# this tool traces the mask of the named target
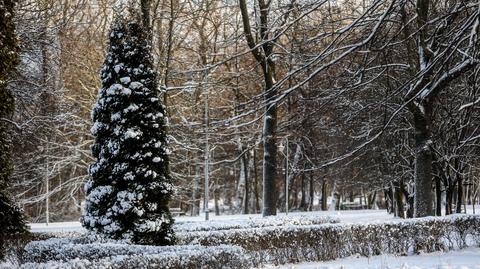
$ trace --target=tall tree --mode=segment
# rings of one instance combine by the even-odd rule
[[[14,1],[10,0],[0,0],[0,94],[0,228],[0,236],[2,239],[13,233],[21,232],[25,232],[26,228],[23,216],[21,212],[12,202],[8,195],[7,190],[13,168],[11,161],[11,138],[9,134],[9,125],[15,123],[9,119],[12,115],[14,110],[14,99],[10,91],[7,87],[9,76],[14,69],[18,62],[17,46],[14,26],[13,22],[14,8]]]
[[[270,30],[268,20],[271,1],[258,0],[258,8],[260,12],[259,42],[256,41],[251,29],[249,15],[247,5],[245,0],[240,0],[239,3],[242,18],[245,37],[248,45],[255,59],[260,65],[262,70],[264,81],[264,97],[267,105],[264,117],[263,134],[263,148],[264,152],[263,163],[263,216],[276,215],[276,204],[278,196],[278,192],[276,184],[277,174],[276,167],[277,161],[276,157],[277,153],[276,137],[277,129],[277,105],[271,102],[276,95],[276,90],[273,88],[275,79],[275,63],[271,57],[273,53],[275,39],[272,40],[272,34]]]
[[[96,138],[91,150],[96,160],[89,168],[90,178],[86,184],[86,212],[81,221],[86,228],[111,238],[128,240],[135,243],[145,244],[166,245],[174,243],[174,236],[171,226],[173,222],[168,206],[173,190],[169,173],[165,110],[160,102],[156,74],[153,68],[153,61],[148,43],[145,39],[146,33],[138,19],[125,23],[124,19],[119,18],[114,22],[110,35],[109,50],[101,73],[102,85],[92,115],[94,123],[91,131]]]
[[[434,142],[432,138],[432,111],[437,101],[439,94],[447,90],[450,84],[477,64],[477,52],[479,25],[479,8],[470,15],[461,15],[464,7],[455,3],[447,4],[442,19],[435,24],[430,23],[441,10],[435,10],[435,4],[428,0],[418,0],[416,4],[417,26],[416,38],[417,48],[416,64],[413,64],[415,71],[415,76],[407,89],[408,91],[405,96],[405,101],[408,105],[408,109],[412,115],[412,125],[415,131],[415,183],[414,216],[419,217],[433,215],[432,176],[433,155],[432,146]]]

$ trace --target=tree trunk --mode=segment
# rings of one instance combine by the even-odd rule
[[[377,193],[378,192],[374,191],[373,194],[369,194],[368,197],[368,206],[367,204],[368,209],[373,209],[376,201],[376,197]]]
[[[261,65],[265,84],[264,91],[264,97],[266,104],[266,109],[264,117],[263,134],[263,150],[264,154],[263,159],[263,216],[276,215],[276,208],[278,192],[276,181],[277,181],[276,161],[277,149],[276,142],[277,120],[277,108],[276,103],[270,102],[276,97],[277,91],[274,87],[273,89],[275,72],[275,63],[270,57],[273,52],[273,43],[269,40],[269,27],[268,22],[270,7],[269,9],[270,1],[260,0],[256,2],[258,5],[260,24],[259,31],[262,44],[258,46],[251,29],[249,15],[249,11],[245,0],[239,0],[239,4],[246,41],[256,61]]]
[[[335,211],[337,207],[337,203],[339,203],[340,197],[336,197],[336,182],[334,179],[331,193],[331,203],[329,207],[328,208],[329,211]]]
[[[450,186],[448,186],[445,191],[446,191],[446,197],[445,210],[445,214],[448,215],[452,214],[452,206],[453,192],[453,188]]]
[[[239,171],[237,184],[236,189],[235,205],[237,209],[237,212],[243,212],[244,202],[244,194],[246,177],[245,170],[245,161],[243,155],[239,160]]]
[[[394,184],[393,186],[393,182],[390,182],[390,191],[392,200],[391,201],[392,207],[392,211],[394,215],[394,217],[398,217],[397,204],[397,199]]]
[[[254,200],[256,212],[260,212],[260,200],[258,186],[259,186],[258,173],[257,167],[256,152],[254,148],[253,153],[253,168],[254,186]]]
[[[199,164],[195,164],[195,173],[193,185],[192,195],[191,200],[192,200],[191,207],[191,215],[194,216],[198,216],[200,212],[200,198],[201,200],[200,193],[200,168],[201,168]]]
[[[300,207],[302,211],[306,211],[307,207],[306,194],[306,189],[305,191],[306,186],[305,181],[305,173],[302,173],[301,176],[301,199],[299,207]]]
[[[149,43],[151,44],[151,20],[150,18],[151,0],[141,0],[141,11],[143,28],[145,29],[147,34],[147,38],[149,39]]]
[[[391,188],[386,188],[386,187],[384,188],[385,204],[387,211],[389,214],[394,213],[393,210],[393,205],[392,201],[393,201],[391,190]]]
[[[463,195],[463,180],[462,176],[458,176],[457,185],[457,196],[456,209],[456,213],[462,213]]]
[[[417,109],[413,113],[415,133],[415,183],[414,206],[414,217],[418,217],[431,216],[433,212],[432,207],[432,158],[430,126],[430,106],[428,105],[416,104]]]
[[[218,191],[216,187],[215,187],[214,187],[213,191],[214,197],[215,214],[217,216],[221,215],[220,214],[219,200],[218,195]],[[216,186],[216,184],[214,184],[215,186]]]
[[[396,214],[399,218],[405,218],[403,200],[403,194],[399,185],[399,187],[394,189],[395,191],[396,210],[397,211]]]
[[[442,215],[441,210],[442,195],[441,188],[441,184],[440,177],[436,176],[438,177],[435,177],[435,184],[436,202],[436,207],[435,205],[436,212],[436,216],[440,216]]]
[[[314,186],[313,173],[310,173],[309,184],[309,198],[308,207],[308,211],[313,211],[314,199]]]
[[[326,211],[327,209],[327,183],[325,178],[322,183],[322,187],[321,204],[321,209],[322,211]]]
[[[247,159],[246,154],[241,158],[245,159],[243,161],[243,166],[244,172],[243,172],[245,176],[244,183],[244,187],[243,206],[243,214],[249,214],[249,198],[250,190],[248,174],[248,163]]]

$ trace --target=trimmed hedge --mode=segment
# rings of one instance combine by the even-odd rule
[[[480,216],[466,215],[455,215],[446,217],[435,217],[364,224],[285,225],[257,228],[186,232],[177,234],[178,242],[185,245],[162,247],[124,244],[117,241],[106,241],[98,237],[86,236],[71,238],[56,238],[28,243],[25,248],[23,264],[19,268],[148,268],[246,268],[263,264],[277,264],[310,261],[325,261],[355,255],[370,256],[386,253],[399,255],[461,248],[480,245]],[[13,268],[8,266],[3,268]]]
[[[73,243],[68,239],[65,238],[61,239],[51,239],[44,241],[38,241],[28,244],[26,248],[26,255],[25,259],[26,263],[19,267],[20,268],[103,268],[167,268],[171,269],[222,268],[248,268],[253,266],[252,262],[247,259],[247,255],[241,247],[221,245],[219,246],[201,246],[197,245],[181,246],[152,246],[104,243],[95,243],[83,244]]]
[[[210,231],[214,231],[238,229],[247,229],[279,226],[300,225],[310,225],[330,223],[340,223],[340,219],[328,216],[321,216],[314,214],[309,215],[278,216],[272,216],[261,218],[242,219],[234,220],[227,220],[208,222],[201,221],[181,222],[174,224],[174,230],[176,233],[185,232]]]
[[[272,263],[277,264],[310,261],[325,261],[359,254],[363,256],[379,255],[383,253],[398,254],[405,254],[423,252],[431,252],[441,250],[458,249],[467,246],[480,246],[480,216],[464,215],[455,215],[446,217],[433,217],[366,224],[330,224],[299,226],[268,227],[259,229],[250,229],[203,232],[193,232],[177,234],[178,242],[185,244],[199,244],[207,246],[222,244],[238,245],[245,249],[257,263]]]

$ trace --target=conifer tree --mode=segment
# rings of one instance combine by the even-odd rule
[[[109,41],[109,49],[101,73],[102,85],[92,112],[93,125],[92,133],[95,137],[95,142],[91,148],[95,161],[89,168],[89,179],[86,185],[86,211],[82,219],[83,226],[88,229],[114,239],[125,239],[133,243],[161,245],[174,244],[174,236],[171,226],[173,222],[168,206],[173,189],[169,173],[165,110],[159,99],[159,90],[149,45],[145,37],[146,33],[138,19],[127,23],[119,17],[112,25]]]
[[[7,81],[18,61],[18,50],[13,21],[14,1],[8,0],[0,0],[0,228],[0,238],[2,238],[2,246],[4,242],[3,239],[14,234],[26,232],[26,227],[23,215],[18,207],[14,205],[9,196],[7,190],[13,167],[11,161],[11,142],[10,123],[9,119],[12,115],[14,110],[14,99],[11,93],[7,87]]]

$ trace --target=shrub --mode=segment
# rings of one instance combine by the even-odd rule
[[[209,231],[213,231],[237,229],[241,229],[258,228],[275,226],[296,225],[308,225],[330,223],[338,223],[339,219],[328,216],[308,215],[296,215],[292,216],[273,216],[262,218],[217,221],[213,222],[179,222],[174,225],[174,232],[186,232]]]
[[[273,263],[277,264],[306,261],[322,261],[340,258],[358,254],[365,256],[379,255],[383,253],[402,254],[454,249],[472,245],[480,245],[480,216],[455,215],[441,218],[432,217],[417,219],[365,224],[325,224],[315,225],[267,227],[263,228],[177,233],[178,243],[189,244],[198,244],[209,246],[223,244],[238,245],[245,249],[257,263]]]
[[[455,215],[446,217],[430,217],[426,218],[362,224],[346,224],[334,223],[303,225],[284,223],[280,226],[270,226],[258,228],[244,228],[225,230],[220,229],[208,231],[177,232],[178,242],[185,245],[175,246],[153,246],[131,245],[87,235],[71,238],[53,238],[46,240],[30,242],[25,248],[24,263],[21,268],[227,268],[245,268],[272,263],[277,264],[310,261],[325,261],[354,255],[371,256],[385,253],[402,255],[423,252],[430,252],[442,250],[458,249],[468,246],[480,246],[480,216],[464,215]]]
[[[23,264],[20,268],[238,268],[237,266],[248,268],[253,264],[246,258],[247,254],[241,247],[221,245],[217,246],[201,246],[197,245],[179,246],[156,246],[134,245],[119,243],[83,243],[79,242],[86,239],[58,238],[39,241],[35,241],[28,244],[25,248],[25,254],[24,259],[27,263]]]

